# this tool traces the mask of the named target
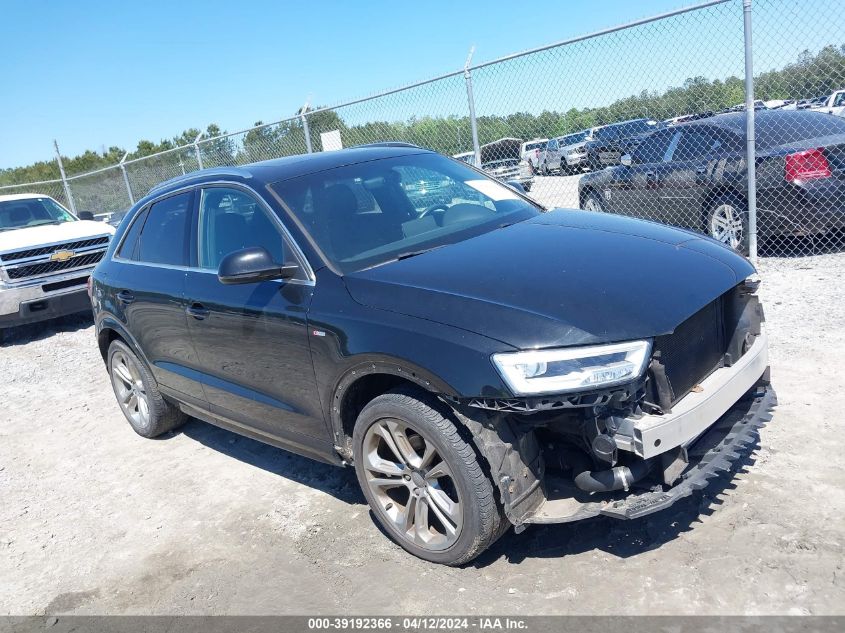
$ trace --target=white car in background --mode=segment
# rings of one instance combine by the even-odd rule
[[[94,221],[91,213],[82,213],[79,218],[49,196],[33,193],[0,196],[0,341],[5,328],[91,310],[91,304],[87,292],[87,282],[92,270],[105,254],[115,229],[104,222]]]
[[[520,155],[530,166],[535,173],[539,171],[540,163],[545,150],[548,139],[542,138],[537,138],[522,143],[520,147]]]
[[[837,90],[827,97],[825,99],[823,103],[811,107],[812,110],[824,113],[831,114],[838,116],[845,116],[845,90]]]

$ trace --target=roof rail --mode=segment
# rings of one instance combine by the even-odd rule
[[[191,172],[166,180],[155,185],[148,191],[147,195],[155,193],[176,184],[187,182],[200,177],[212,175],[225,176],[236,176],[244,178],[249,178],[253,176],[249,171],[235,167],[218,167],[199,170]]]
[[[366,143],[352,146],[348,149],[371,147],[405,147],[422,149],[421,147],[415,144],[410,143],[402,141],[382,141],[380,142]]]

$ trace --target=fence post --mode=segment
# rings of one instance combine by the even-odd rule
[[[745,92],[746,134],[747,138],[746,145],[748,216],[749,248],[749,258],[756,266],[758,253],[757,234],[756,160],[755,116],[754,101],[753,56],[751,15],[752,9],[752,0],[743,0],[744,36],[745,70]]]
[[[475,47],[476,46],[472,46],[469,52],[464,68],[464,75],[466,84],[471,131],[473,144],[473,148],[475,156],[475,165],[480,168],[481,164],[481,158],[474,101],[472,81],[470,70],[470,66]]]
[[[304,134],[307,153],[309,154],[313,153],[312,145],[309,126],[307,120],[307,113],[309,105],[309,101],[307,101],[300,111],[300,116],[303,127]]]
[[[135,199],[131,187],[127,172],[125,166],[124,162],[128,156],[128,152],[126,152],[120,161],[119,164],[127,191],[130,202],[130,206],[135,204]]]
[[[198,164],[198,169],[201,170],[204,168],[203,165],[201,153],[198,142],[204,133],[200,132],[195,139],[193,143],[194,150],[196,159]]]
[[[56,141],[54,138],[54,146],[56,153],[59,170],[68,204],[72,213],[76,215],[75,205],[71,190],[67,179],[59,149]]]

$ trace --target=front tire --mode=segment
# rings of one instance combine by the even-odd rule
[[[707,206],[705,214],[705,231],[713,238],[741,253],[747,255],[749,251],[749,232],[747,206],[738,196],[731,195],[717,196]]]
[[[408,390],[397,390],[378,396],[365,407],[359,416],[353,434],[353,445],[355,468],[359,483],[377,520],[394,540],[407,551],[425,560],[448,565],[460,565],[476,558],[503,534],[506,520],[495,497],[492,482],[482,469],[473,447],[463,440],[455,424],[440,412],[440,403],[426,394]]]
[[[121,410],[135,432],[146,438],[152,438],[178,427],[187,419],[186,415],[174,405],[164,399],[159,391],[157,383],[144,364],[126,344],[119,340],[114,340],[109,347],[107,358],[107,365],[114,392]]]

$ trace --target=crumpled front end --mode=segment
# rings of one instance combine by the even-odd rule
[[[671,334],[653,338],[647,370],[639,379],[621,386],[560,396],[501,399],[473,399],[453,403],[461,420],[472,432],[480,452],[486,457],[508,518],[519,530],[529,523],[569,522],[602,514],[619,518],[635,518],[663,509],[706,485],[710,479],[729,469],[757,439],[758,429],[769,420],[777,399],[769,381],[768,344],[761,326],[763,317],[754,282],[746,281],[722,295],[680,324]]]

